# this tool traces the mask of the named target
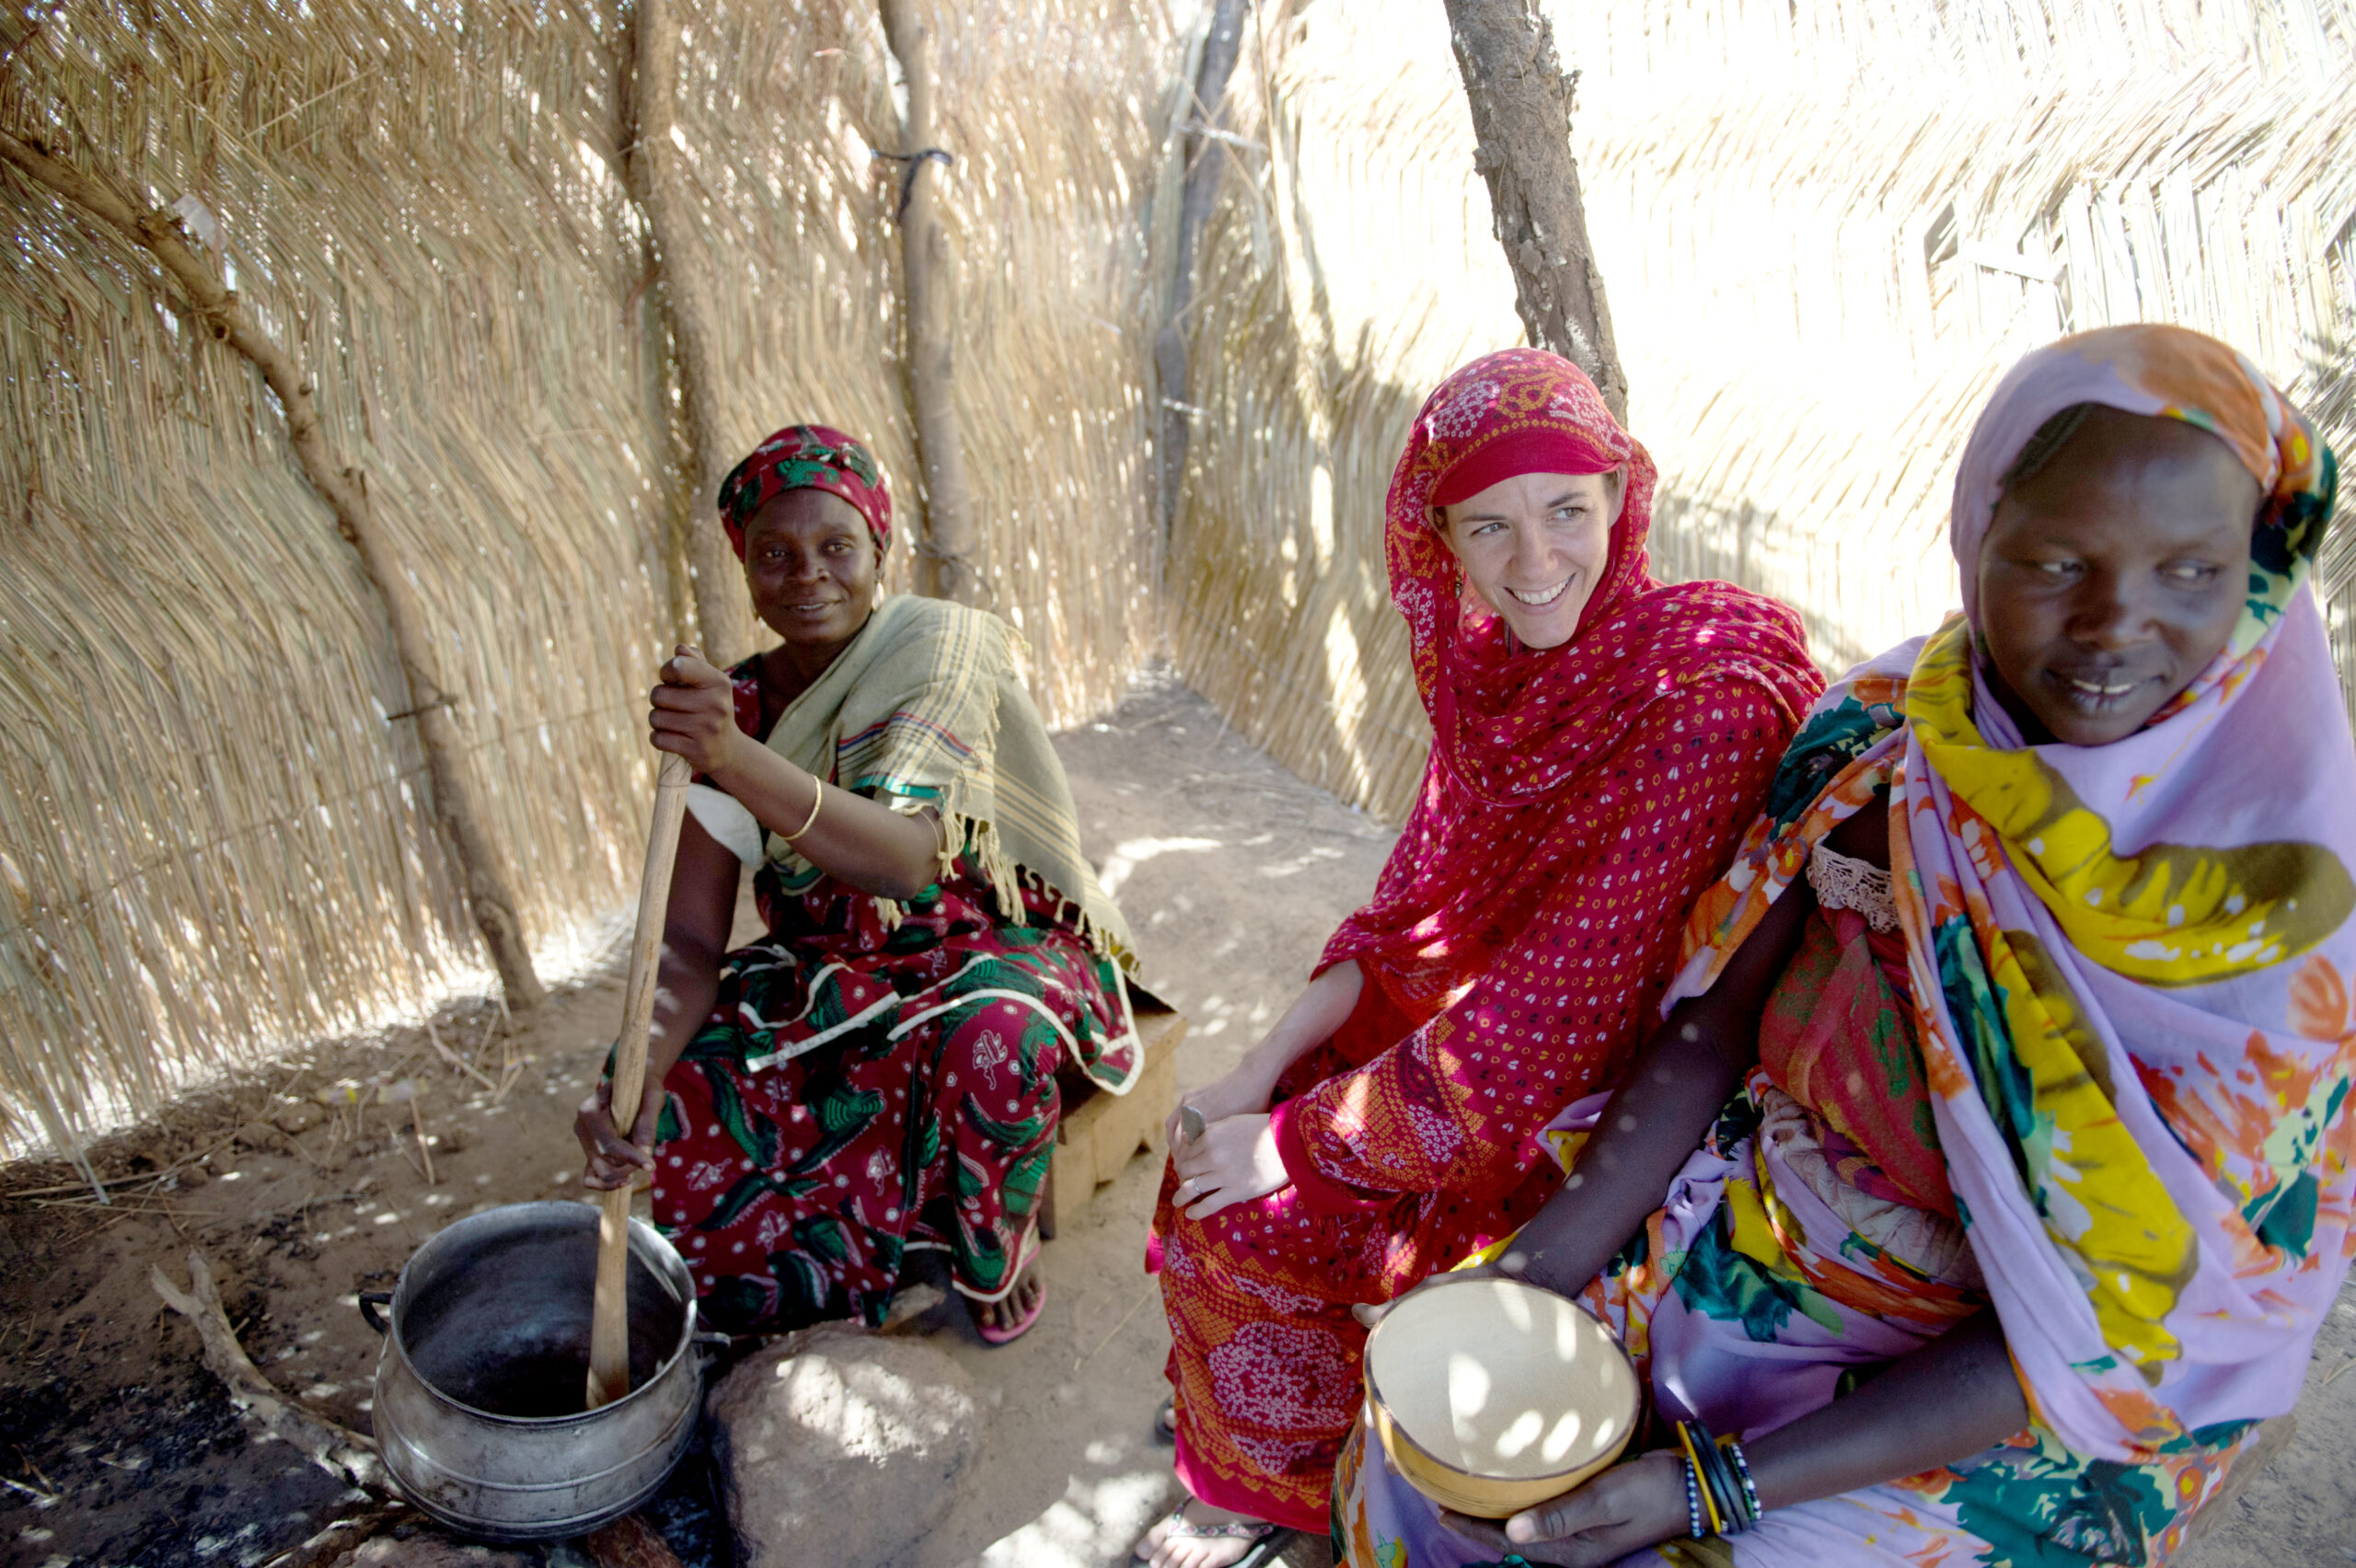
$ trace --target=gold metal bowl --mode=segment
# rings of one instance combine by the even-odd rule
[[[1448,1508],[1476,1516],[1504,1518],[1572,1489],[1612,1464],[1634,1433],[1641,1398],[1633,1367],[1613,1335],[1575,1301],[1530,1284],[1493,1276],[1443,1277],[1399,1301],[1371,1332],[1364,1358],[1365,1393],[1377,1434],[1392,1466],[1424,1494]]]

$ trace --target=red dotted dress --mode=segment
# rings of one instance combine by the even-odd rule
[[[1407,618],[1435,744],[1420,796],[1370,903],[1335,933],[1319,967],[1354,960],[1367,977],[1355,1012],[1333,1038],[1298,1061],[1280,1083],[1272,1124],[1291,1185],[1194,1222],[1170,1204],[1175,1170],[1166,1173],[1148,1262],[1161,1271],[1173,1343],[1180,1478],[1203,1501],[1303,1529],[1323,1528],[1334,1460],[1358,1409],[1363,1337],[1349,1306],[1389,1299],[1527,1220],[1560,1178],[1539,1131],[1576,1099],[1610,1087],[1657,1014],[1689,904],[1719,875],[1755,813],[1799,716],[1821,687],[1793,613],[1724,582],[1661,586],[1645,570],[1654,466],[1572,365],[1537,350],[1491,355],[1456,373],[1426,405],[1392,488],[1388,547],[1394,600]],[[1451,501],[1521,472],[1590,473],[1622,468],[1624,497],[1604,571],[1570,643],[1535,651],[1514,643],[1496,616],[1460,587],[1454,557],[1426,519],[1436,489]]]

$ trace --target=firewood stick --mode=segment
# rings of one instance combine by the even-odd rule
[[[684,815],[690,771],[683,757],[666,754],[662,764],[644,867],[620,1032],[617,1041],[610,1101],[614,1122],[627,1138],[634,1127],[643,1093],[648,1045],[672,871]],[[595,1409],[629,1392],[627,1293],[629,1223],[632,1182],[602,1193],[598,1256],[586,1394],[587,1408]]]
[[[244,1351],[227,1318],[209,1265],[202,1253],[192,1249],[188,1255],[191,1288],[182,1292],[157,1265],[151,1269],[151,1285],[169,1308],[190,1320],[200,1333],[206,1365],[227,1388],[232,1402],[333,1477],[383,1498],[391,1491],[371,1441],[308,1410],[283,1395],[256,1366]]]

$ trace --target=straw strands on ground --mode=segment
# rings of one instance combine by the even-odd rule
[[[1832,671],[1930,624],[1957,598],[1944,533],[1953,460],[1979,400],[2013,358],[2065,330],[2137,318],[2179,321],[2235,341],[2316,415],[2343,454],[2356,449],[2356,24],[2345,0],[2264,0],[2244,7],[2151,0],[1923,6],[1846,0],[1796,10],[1778,0],[1646,0],[1555,12],[1558,48],[1582,78],[1574,133],[1593,238],[1631,386],[1632,425],[1663,470],[1651,548],[1663,577],[1725,576],[1780,595],[1804,611],[1818,660]],[[1439,7],[1420,0],[1360,0],[1266,25],[1266,58],[1239,70],[1232,113],[1253,118],[1253,143],[1207,237],[1189,401],[1199,409],[1169,582],[1173,647],[1185,676],[1291,767],[1390,817],[1410,800],[1425,741],[1380,558],[1380,498],[1415,406],[1454,363],[1519,338]],[[2343,672],[2356,672],[2356,526],[2342,526],[2320,578]]]
[[[0,121],[72,161],[80,150],[212,226],[239,298],[311,367],[334,446],[353,455],[432,617],[446,683],[537,951],[559,966],[627,892],[652,774],[641,738],[642,693],[687,604],[680,536],[689,518],[669,368],[618,135],[625,32],[614,6],[376,5],[222,3],[52,7],[1,35]],[[284,1040],[407,1010],[480,974],[475,941],[425,811],[423,770],[386,631],[351,553],[290,459],[269,393],[234,354],[199,340],[141,258],[10,175],[0,179],[15,262],[0,279],[1,465],[17,502],[0,523],[0,1141],[67,1140]],[[965,428],[997,606],[1030,634],[1042,706],[1066,722],[1114,700],[1151,640],[1143,219],[1172,40],[1167,21],[1053,5],[1013,7],[939,61],[964,271]],[[873,436],[914,525],[916,499],[896,373],[890,190],[868,163],[890,109],[880,31],[862,7],[684,5],[680,128],[722,297],[704,302],[729,349],[727,422],[741,443],[793,419],[823,418]]]

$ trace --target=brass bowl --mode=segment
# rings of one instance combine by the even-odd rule
[[[1576,1487],[1615,1461],[1634,1432],[1641,1398],[1633,1366],[1612,1334],[1576,1302],[1530,1284],[1492,1276],[1442,1277],[1396,1303],[1369,1336],[1364,1359],[1365,1393],[1376,1432],[1392,1466],[1430,1500],[1465,1515],[1500,1519]]]

